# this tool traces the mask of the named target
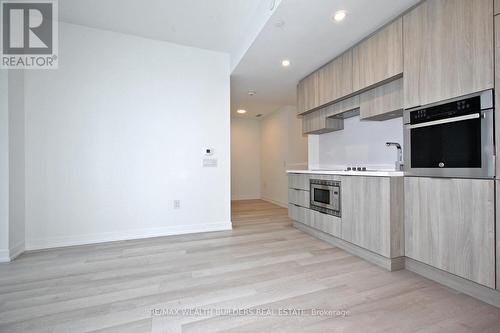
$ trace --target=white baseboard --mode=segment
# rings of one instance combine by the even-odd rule
[[[288,208],[288,204],[289,203],[285,202],[278,201],[265,197],[260,198],[263,200],[279,206],[284,208]]]
[[[10,262],[9,250],[0,250],[0,263],[5,263]]]
[[[185,234],[231,230],[232,226],[231,221],[227,222],[199,225],[177,226],[125,231],[114,233],[105,233],[78,235],[63,237],[56,237],[41,239],[28,239],[26,243],[26,250],[37,250],[60,247],[83,245],[107,242],[159,237]]]
[[[0,263],[7,263],[12,261],[13,260],[25,251],[25,244],[26,243],[22,242],[7,250],[0,250]]]
[[[22,242],[18,244],[9,249],[9,256],[11,261],[13,260],[20,255],[25,251],[25,244],[26,243]]]

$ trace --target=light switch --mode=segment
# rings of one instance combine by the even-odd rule
[[[203,161],[203,167],[217,167],[218,164],[218,160],[215,158],[204,158]]]

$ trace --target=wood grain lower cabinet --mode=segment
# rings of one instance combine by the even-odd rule
[[[396,258],[404,255],[403,206],[403,177],[377,177],[343,176],[341,193],[342,207],[342,238],[347,241],[389,258]]]
[[[310,181],[309,183],[310,176],[307,174],[291,173],[289,174],[288,175],[288,188],[291,189],[301,190],[308,191],[310,190]]]
[[[426,0],[405,15],[403,19],[404,54],[404,101],[405,108],[411,108],[477,92],[493,88],[494,83],[493,38],[493,0]]]
[[[495,185],[496,191],[496,245],[496,289],[500,291],[500,181],[497,180]]]
[[[406,177],[405,182],[405,256],[491,288],[495,288],[495,241],[494,229],[495,217],[494,180],[422,178]]]
[[[495,124],[496,132],[495,130],[496,142],[496,159],[497,157],[496,166],[496,175],[500,177],[500,15],[494,17],[495,33],[495,88]],[[500,0],[495,2],[495,5],[498,1],[500,3]],[[500,9],[500,4],[499,5],[499,11]]]
[[[341,237],[341,218],[325,214],[306,208],[291,204],[289,204],[289,217],[293,220],[299,222],[308,226],[315,229],[319,230],[336,237]]]
[[[403,116],[402,115],[403,107],[403,79],[398,79],[368,91],[361,94],[360,99],[360,119],[371,120],[385,120]]]
[[[288,202],[291,204],[299,206],[306,208],[310,207],[310,191],[292,189],[288,189]]]
[[[289,203],[288,208],[288,215],[291,220],[299,222],[305,224],[306,222],[306,217],[308,210],[308,209]]]

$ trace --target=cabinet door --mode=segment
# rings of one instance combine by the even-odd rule
[[[389,258],[403,256],[402,208],[400,199],[403,193],[403,178],[374,177],[346,176],[342,178],[342,239],[382,255]]]
[[[500,0],[494,0],[494,13],[495,15],[500,14]]]
[[[403,19],[399,18],[370,37],[353,48],[353,90],[358,91],[383,82],[395,76],[403,74],[402,21]]]
[[[500,110],[500,15],[494,17],[495,31],[495,88],[495,126],[496,130],[495,132],[496,138],[495,137],[496,143],[496,174],[500,176],[500,114],[499,116]]]
[[[299,82],[297,94],[299,107],[298,114],[303,114],[319,106],[319,100],[318,79],[319,75],[318,72],[314,72]]]
[[[360,99],[360,119],[381,120],[385,120],[401,116],[403,108],[403,79],[398,79],[396,80],[362,93]]]
[[[309,210],[305,208],[289,203],[288,206],[288,215],[291,220],[305,224],[307,223],[308,219],[308,215]]]
[[[299,222],[313,228],[336,237],[341,237],[341,219],[337,217],[330,215],[325,214],[290,203],[289,205],[289,218],[294,221]]]
[[[319,98],[319,105],[325,105],[350,94],[353,92],[352,79],[352,50],[349,50],[320,69],[318,74]]]
[[[500,291],[500,239],[499,235],[500,231],[500,213],[499,215],[500,209],[500,181],[497,180],[495,185],[496,191],[496,213],[497,211],[496,218],[496,289]]]
[[[307,114],[303,115],[302,120],[303,134],[322,134],[340,130],[344,129],[344,120],[340,118],[330,117],[328,115],[328,108],[316,110]]]
[[[302,207],[309,208],[310,204],[310,191],[291,189],[289,187],[288,192],[288,203],[298,206]]]
[[[308,191],[310,190],[310,176],[307,174],[297,174],[289,173],[288,176],[288,188],[292,189]]]
[[[305,91],[304,82],[302,79],[297,85],[297,111],[298,115],[299,115],[303,114],[306,110],[305,101]]]
[[[422,178],[407,177],[405,181],[405,255],[413,259],[492,288],[495,288],[495,248],[494,225],[495,221],[494,212],[494,180],[489,180]]]
[[[351,97],[337,102],[331,105],[326,108],[326,116],[329,117],[336,115],[337,115],[348,112],[353,112],[358,109],[360,108],[360,100],[359,95],[356,95]]]
[[[404,49],[404,84],[405,108],[409,108],[432,103],[488,89],[493,88],[493,2],[489,0],[427,0],[404,16],[403,21]]]
[[[303,115],[302,118],[302,126],[303,134],[312,134],[317,131],[325,128],[326,126],[326,118],[325,111],[322,109]]]
[[[320,230],[336,237],[341,237],[341,219],[337,217],[330,215],[321,213],[317,211],[312,210],[308,210],[309,212],[307,223],[311,227]]]

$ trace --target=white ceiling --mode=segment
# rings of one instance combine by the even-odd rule
[[[244,117],[254,117],[258,114],[265,115],[283,106],[296,104],[296,85],[299,80],[317,68],[326,63],[420,1],[418,0],[283,0],[234,70],[231,79],[231,114],[236,115],[235,111],[240,108],[248,110]],[[340,9],[348,11],[346,19],[340,23],[336,23],[331,20],[331,14]],[[291,66],[287,68],[281,67],[281,62],[284,58],[291,60]],[[250,98],[247,90],[255,90],[258,94]],[[276,22],[284,22],[283,27],[276,27]]]
[[[227,53],[231,55],[231,107],[233,116],[238,108],[245,108],[248,112],[244,117],[254,117],[258,114],[265,115],[283,106],[296,104],[296,84],[301,78],[327,62],[412,6],[420,0],[206,0],[63,0],[58,2],[60,21],[81,25]],[[329,16],[340,8],[348,12],[347,18],[342,23],[334,23]],[[282,68],[281,61],[286,58],[292,62],[290,67]],[[258,94],[250,98],[247,90],[255,90]],[[284,22],[283,27],[276,27],[276,22]]]
[[[112,0],[61,0],[59,4],[59,17],[61,21],[101,29],[135,35],[142,37],[159,40],[211,50],[230,53],[234,66],[250,45],[281,0],[142,0],[138,1]]]

